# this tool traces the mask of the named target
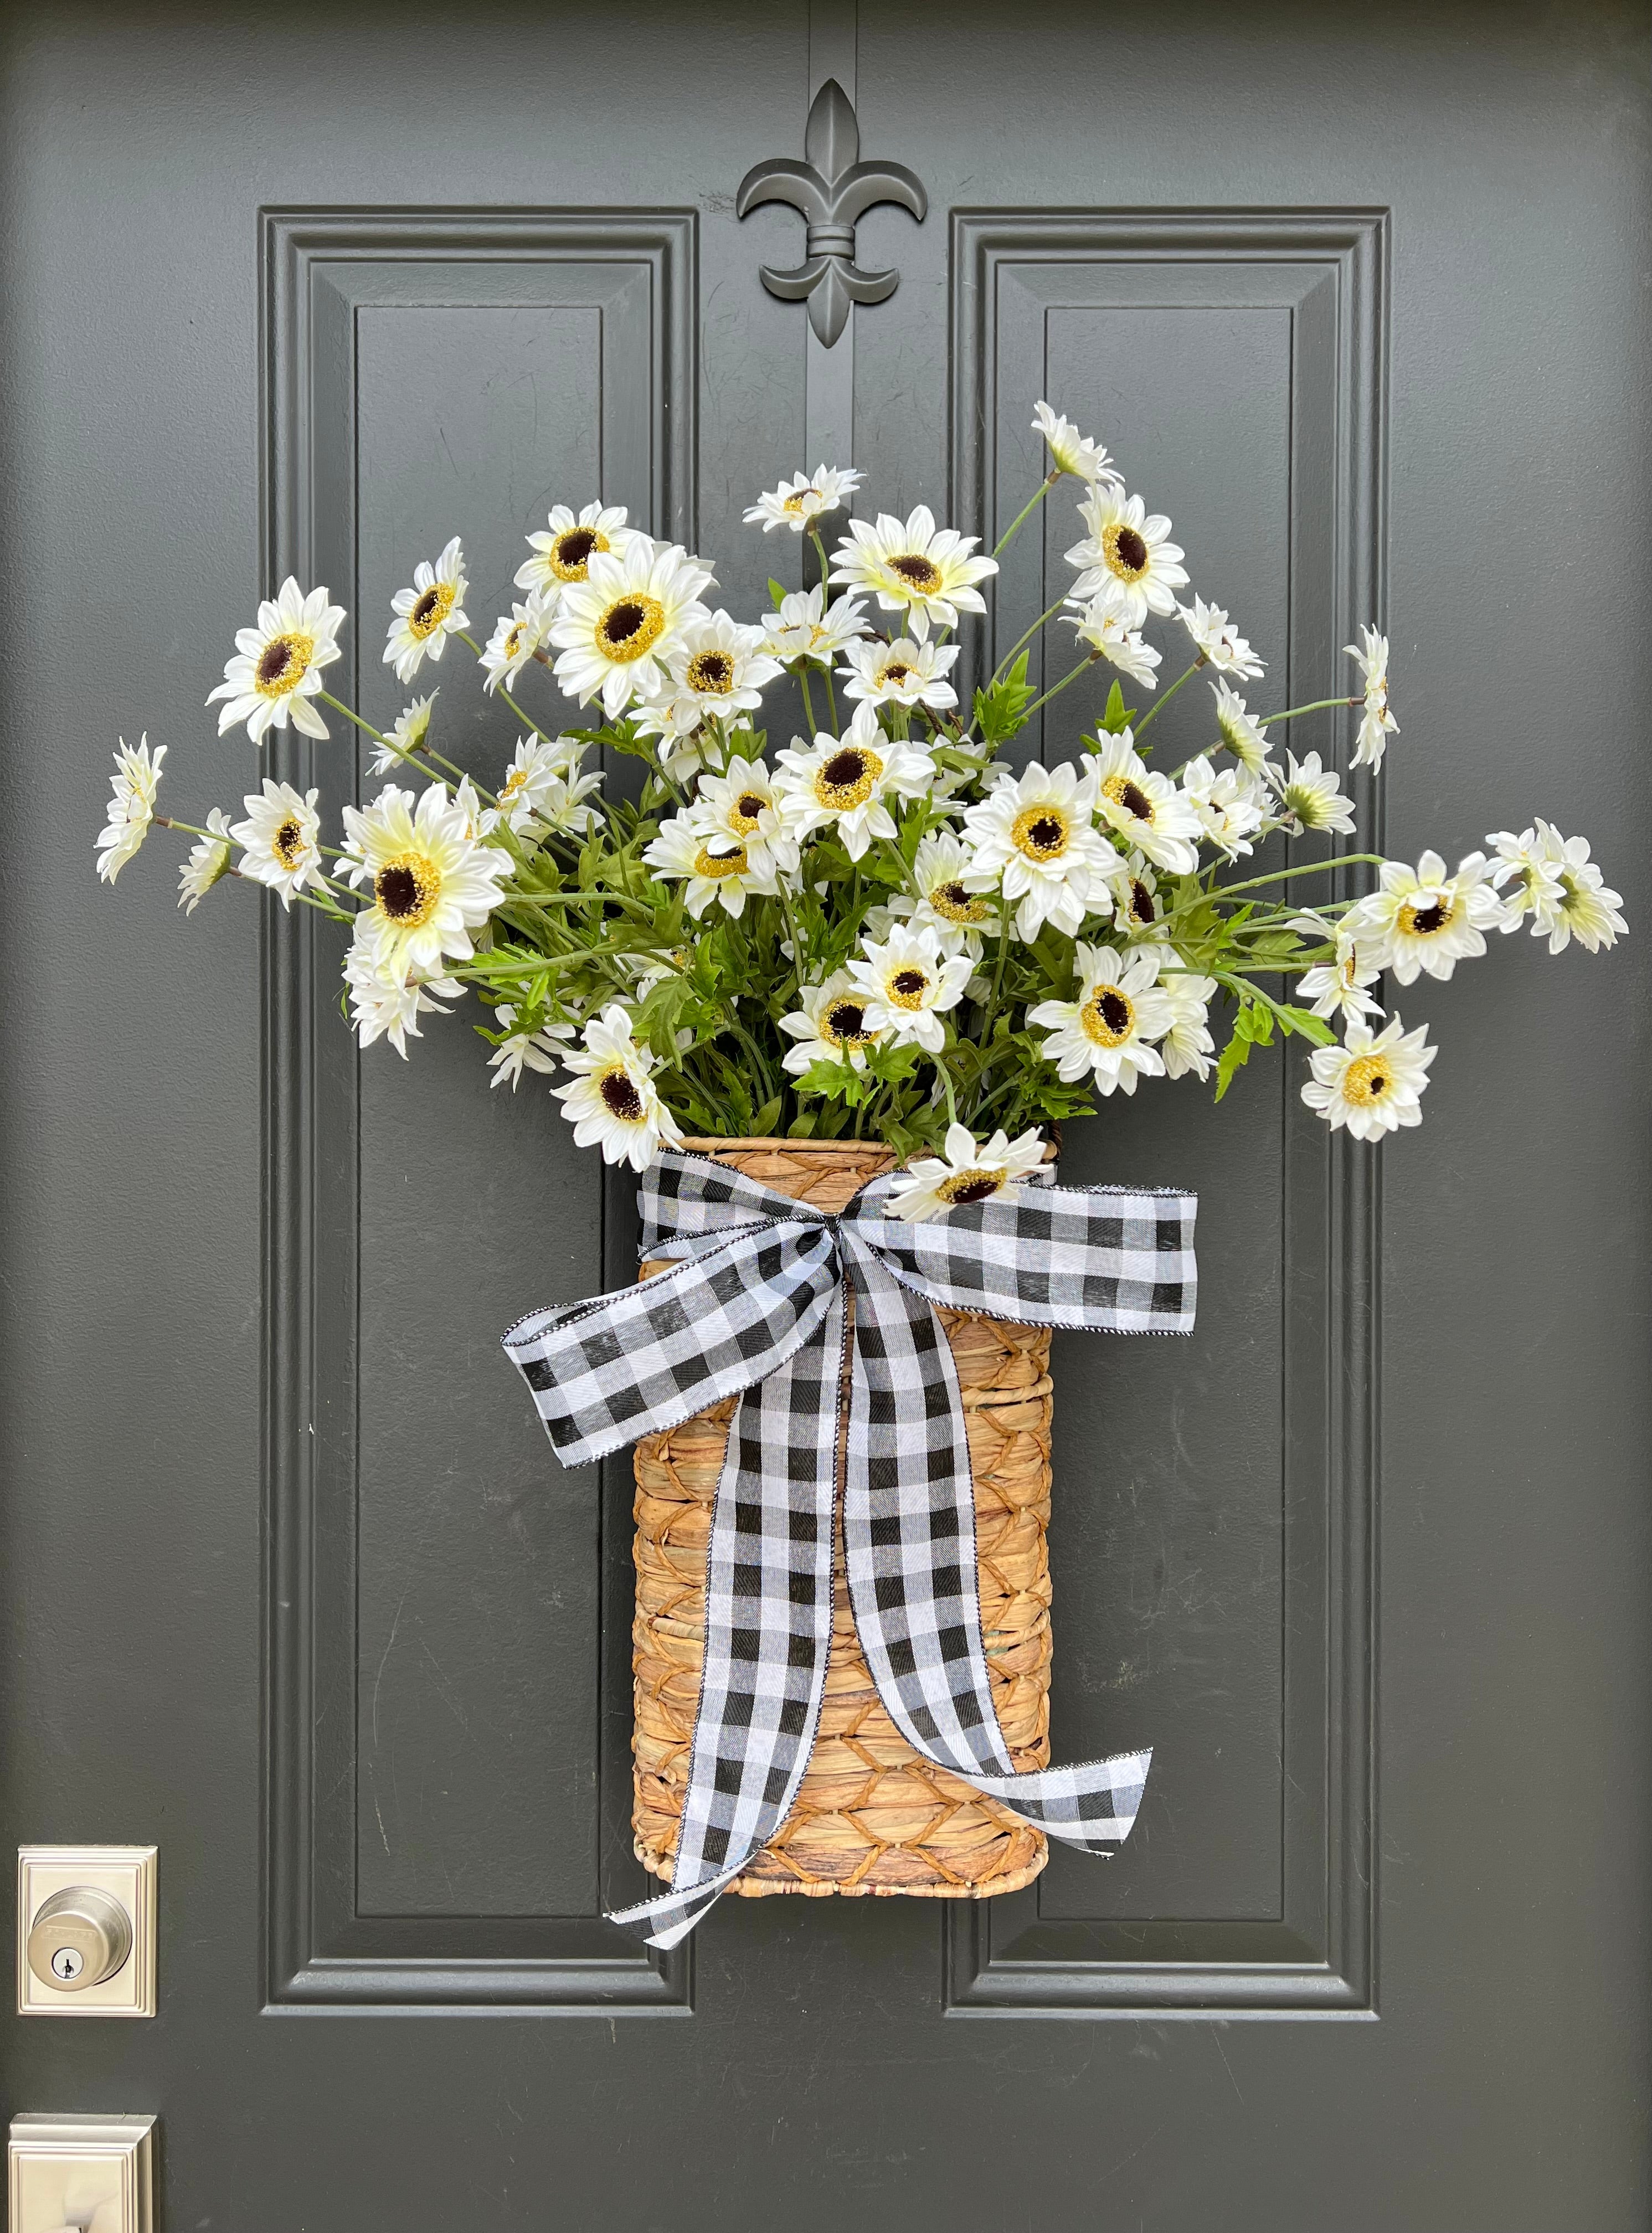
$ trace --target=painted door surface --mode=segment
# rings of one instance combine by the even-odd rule
[[[707,2227],[1616,2233],[1645,2223],[1649,1860],[1646,13],[1637,6],[572,5],[116,10],[93,2],[12,10],[5,52],[4,1828],[10,1840],[153,1840],[159,1846],[159,2015],[151,2023],[9,2020],[8,2112],[153,2111],[161,2119],[165,2233]],[[799,556],[738,520],[783,474],[851,456],[886,509],[919,503],[994,539],[1032,490],[1041,395],[1102,437],[1236,614],[1285,704],[1346,687],[1340,648],[1367,618],[1386,624],[1402,732],[1382,778],[1389,849],[1453,855],[1533,811],[1595,837],[1640,936],[1545,968],[1507,940],[1447,986],[1413,991],[1407,1023],[1436,1023],[1444,1051],[1420,1130],[1377,1156],[1330,1141],[1301,1105],[1299,1057],[1254,1061],[1222,1109],[1165,1088],[1070,1130],[1076,1177],[1176,1184],[1200,1194],[1200,1325],[1191,1343],[1058,1340],[1054,1535],[1057,1757],[1155,1747],[1141,1821],[1117,1859],[1057,1855],[1034,1890],[972,1910],[901,1899],[723,1901],[686,1948],[654,1960],[601,1918],[645,1882],[628,1850],[628,1480],[555,1465],[498,1337],[524,1310],[630,1276],[632,1212],[536,1083],[491,1093],[467,1023],[433,1018],[406,1064],[357,1051],[336,1011],[336,952],[237,887],[179,919],[171,872],[140,862],[108,892],[91,873],[108,753],[117,733],[166,743],[173,811],[235,806],[257,779],[241,733],[220,742],[202,701],[257,599],[291,567],[353,613],[340,669],[370,717],[400,703],[380,662],[391,594],[459,533],[472,558],[472,612],[502,609],[522,536],[598,493],[713,557],[738,614]],[[883,205],[862,220],[857,259],[899,288],[827,349],[758,274],[803,260],[803,218],[766,205],[741,221],[733,198],[748,167],[798,155],[811,93],[836,75],[858,110],[863,155],[909,166],[928,195],[922,221]],[[1059,590],[1069,500],[1013,549],[999,602],[1000,648]],[[451,659],[440,707],[478,770],[515,741],[509,719]],[[266,756],[353,796],[353,746]],[[1079,703],[1022,749],[1070,747]],[[1329,716],[1297,748],[1347,754]]]

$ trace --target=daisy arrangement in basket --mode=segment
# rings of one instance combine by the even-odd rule
[[[619,506],[556,507],[515,577],[522,595],[482,641],[467,617],[465,558],[456,537],[393,598],[382,659],[417,695],[381,733],[327,688],[345,611],[289,578],[241,633],[216,689],[220,730],[329,737],[329,715],[367,733],[377,793],[323,830],[315,792],[274,781],[194,824],[156,812],[165,746],[120,746],[97,868],[111,882],[157,823],[194,837],[179,879],[188,911],[231,877],[336,921],[348,1011],[364,1047],[382,1037],[404,1057],[425,1016],[468,1003],[497,1085],[546,1076],[579,1143],[640,1169],[686,1134],[883,1140],[908,1164],[894,1204],[920,1220],[1012,1182],[1037,1159],[1038,1127],[1187,1075],[1226,1090],[1254,1046],[1295,1036],[1311,1049],[1303,1097],[1328,1123],[1366,1141],[1418,1123],[1435,1049],[1384,1006],[1384,989],[1453,972],[1524,924],[1554,952],[1610,947],[1626,923],[1585,842],[1536,818],[1456,860],[1429,850],[1413,863],[1331,848],[1355,832],[1355,807],[1337,770],[1291,748],[1290,723],[1333,706],[1357,711],[1356,765],[1377,770],[1392,734],[1386,638],[1362,627],[1344,696],[1267,711],[1264,662],[1221,607],[1195,594],[1170,521],[1127,490],[1105,449],[1039,403],[1049,471],[992,555],[929,511],[848,519],[861,476],[823,466],[758,497],[745,515],[755,530],[806,538],[815,583],[743,620],[716,605],[712,564],[639,530]],[[958,630],[985,612],[1004,548],[1065,481],[1079,498],[1065,591],[965,701]],[[440,752],[433,677],[465,653],[518,734],[485,781]],[[1113,674],[1104,714],[1029,763],[1013,741],[1035,711],[1059,735],[1062,693],[1098,664]],[[1196,677],[1205,687],[1206,746],[1174,767],[1155,753],[1158,712]],[[802,730],[772,742],[764,706],[802,706]],[[1027,680],[1032,640],[1047,629],[1046,689]],[[601,772],[603,752],[641,764],[630,783]],[[1285,858],[1283,839],[1320,839],[1317,859]]]

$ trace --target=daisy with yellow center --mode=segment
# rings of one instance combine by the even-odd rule
[[[783,673],[781,661],[764,650],[762,628],[735,622],[726,612],[719,610],[686,624],[667,665],[677,695],[698,703],[702,717],[709,715],[725,720],[736,714],[755,711],[760,706],[763,691]]]
[[[927,639],[932,625],[956,627],[960,612],[985,613],[985,602],[977,584],[998,572],[996,560],[970,556],[979,538],[961,537],[955,530],[938,528],[930,508],[920,505],[904,523],[890,514],[880,514],[875,524],[851,520],[849,540],[838,544],[830,581],[875,596],[882,609],[907,615],[912,635],[920,641]]]
[[[1398,733],[1398,726],[1389,708],[1388,663],[1389,651],[1388,639],[1367,625],[1359,628],[1360,644],[1344,647],[1361,669],[1363,686],[1363,702],[1354,764],[1378,767],[1382,758],[1389,734]]]
[[[1502,928],[1506,911],[1491,878],[1491,863],[1478,851],[1464,858],[1454,877],[1439,855],[1427,850],[1414,869],[1402,862],[1385,862],[1380,870],[1378,889],[1358,901],[1342,919],[1342,934],[1360,945],[1367,963],[1376,970],[1390,970],[1399,983],[1408,986],[1423,972],[1441,981],[1450,979],[1458,960],[1481,956],[1486,951],[1485,930]]]
[[[554,672],[565,693],[584,704],[600,696],[607,719],[616,721],[632,701],[656,688],[689,625],[709,617],[700,596],[712,582],[711,570],[675,545],[660,546],[637,536],[622,554],[594,552],[588,563],[586,580],[565,588],[550,636],[558,651]]]
[[[1161,1076],[1167,1065],[1154,1042],[1162,1038],[1175,1022],[1175,1010],[1160,982],[1161,955],[1151,948],[1126,954],[1109,947],[1092,947],[1080,941],[1074,951],[1077,984],[1075,999],[1044,1001],[1028,1010],[1028,1021],[1050,1032],[1040,1051],[1066,1084],[1089,1077],[1104,1097],[1119,1090],[1133,1096],[1140,1076]]]
[[[972,888],[966,881],[974,865],[973,856],[953,829],[944,827],[927,833],[920,842],[912,867],[913,892],[897,895],[888,904],[890,920],[905,920],[914,928],[933,930],[947,953],[962,952],[978,962],[986,941],[998,934],[998,910],[991,892]]]
[[[486,834],[503,824],[517,834],[534,838],[555,832],[588,833],[598,821],[598,810],[591,801],[603,782],[600,772],[580,773],[585,747],[577,739],[521,738],[498,792],[498,807],[485,811],[478,819],[479,832]]]
[[[887,1200],[888,1214],[892,1216],[918,1222],[989,1201],[1006,1188],[1024,1182],[1044,1162],[1044,1143],[1037,1130],[1029,1130],[1011,1143],[1002,1129],[979,1144],[967,1126],[955,1123],[946,1131],[943,1156],[915,1159],[892,1181]]]
[[[698,920],[715,900],[731,917],[738,918],[744,912],[748,894],[772,895],[778,889],[774,861],[764,850],[732,843],[722,833],[709,835],[696,827],[693,816],[686,811],[662,822],[656,837],[643,849],[642,860],[661,877],[685,880],[685,897],[690,914]]]
[[[464,986],[440,973],[402,978],[382,964],[380,941],[371,913],[365,912],[357,917],[355,941],[346,959],[343,971],[352,1021],[363,1049],[384,1036],[405,1061],[407,1058],[406,1037],[420,1037],[417,1018],[426,1012],[448,1013],[447,1002],[463,996]]]
[[[1590,843],[1580,837],[1564,840],[1555,828],[1540,819],[1519,837],[1506,831],[1491,834],[1486,840],[1495,854],[1491,881],[1501,889],[1505,903],[1504,930],[1512,932],[1529,912],[1532,918],[1532,936],[1549,938],[1551,954],[1558,954],[1573,938],[1590,953],[1610,947],[1627,929],[1620,894],[1604,886],[1602,869],[1590,859]]]
[[[997,884],[1014,910],[1017,934],[1030,943],[1046,921],[1070,935],[1076,934],[1088,914],[1112,912],[1107,878],[1121,866],[1118,853],[1093,826],[1097,794],[1096,771],[1089,766],[1082,774],[1069,762],[1048,770],[1035,763],[1018,778],[1005,773],[998,777],[986,798],[966,808],[963,819],[964,837],[971,850],[972,863],[961,880],[972,889],[990,890]]]
[[[1119,486],[1120,478],[1104,446],[1081,434],[1070,420],[1055,412],[1046,400],[1037,402],[1032,430],[1041,437],[1049,452],[1052,465],[1061,472],[1075,476],[1092,486],[1099,482]]]
[[[448,637],[470,625],[462,602],[468,586],[459,538],[455,537],[445,546],[435,563],[421,560],[415,570],[413,585],[397,591],[392,600],[393,619],[383,657],[403,682],[409,680],[426,659],[440,660]]]
[[[1243,768],[1225,765],[1219,772],[1206,756],[1200,755],[1187,764],[1181,772],[1182,794],[1195,816],[1205,841],[1220,851],[1229,861],[1252,852],[1253,841],[1267,817],[1272,798]]]
[[[499,618],[479,660],[486,675],[485,688],[491,695],[502,686],[510,688],[524,667],[541,647],[548,632],[553,605],[545,591],[532,590],[526,603],[513,602],[511,615]]]
[[[945,1045],[944,1014],[960,1001],[972,967],[966,954],[946,955],[935,932],[898,926],[891,928],[885,941],[868,942],[848,971],[853,986],[864,1000],[864,1024],[874,1032],[888,1032],[894,1042],[915,1044],[930,1054],[940,1054]]]
[[[415,800],[413,793],[389,785],[367,809],[344,808],[346,868],[350,883],[371,891],[371,904],[358,919],[358,937],[367,924],[381,972],[406,984],[414,975],[435,976],[446,958],[469,958],[474,950],[471,932],[480,927],[499,899],[512,864],[508,855],[472,835],[466,809],[439,784],[433,784]]]
[[[867,639],[850,645],[838,674],[846,684],[846,697],[874,706],[894,703],[908,708],[922,706],[933,712],[943,712],[957,705],[957,692],[946,678],[959,656],[959,648],[901,636],[887,644]]]
[[[862,476],[857,469],[831,469],[822,464],[812,477],[799,472],[759,497],[743,514],[745,524],[761,524],[765,535],[780,527],[801,535],[826,512],[842,507],[858,488]]]
[[[841,842],[851,860],[860,861],[875,839],[894,839],[898,830],[888,802],[926,795],[934,781],[934,765],[928,753],[913,744],[885,737],[870,706],[862,705],[841,738],[818,732],[811,747],[797,743],[777,755],[776,787],[786,833],[796,841],[827,830]]]
[[[652,1161],[661,1143],[677,1147],[684,1136],[653,1083],[654,1060],[647,1050],[634,1042],[630,1018],[624,1007],[615,1002],[586,1025],[580,1051],[564,1057],[567,1068],[576,1074],[573,1084],[551,1090],[563,1106],[563,1116],[574,1124],[576,1146],[599,1145],[607,1163],[628,1162],[640,1172]]]
[[[817,986],[799,987],[799,1009],[780,1019],[780,1030],[797,1042],[782,1057],[782,1067],[790,1075],[803,1077],[817,1062],[846,1063],[857,1072],[866,1070],[868,1049],[885,1041],[888,1032],[868,1025],[866,996],[845,970],[838,970]]]
[[[1109,880],[1115,928],[1120,934],[1134,938],[1152,930],[1158,921],[1161,909],[1155,875],[1142,856],[1133,853]]]
[[[627,526],[627,508],[591,503],[576,512],[563,505],[551,507],[546,530],[529,534],[527,539],[532,554],[515,575],[516,586],[541,594],[550,609],[554,610],[565,584],[586,581],[589,559],[595,553],[621,553],[639,533]]]
[[[1167,777],[1150,770],[1135,750],[1131,731],[1127,729],[1118,734],[1103,736],[1092,761],[1098,790],[1097,810],[1102,820],[1128,844],[1168,874],[1181,876],[1193,874],[1198,864],[1198,845],[1204,832],[1193,804]]]
[[[764,763],[736,754],[730,758],[720,774],[703,776],[687,812],[689,826],[713,852],[742,849],[755,865],[769,864],[777,875],[796,873],[800,848],[785,826],[779,792]]]
[[[289,913],[294,897],[308,885],[322,882],[316,788],[302,794],[289,784],[263,779],[261,794],[248,795],[244,800],[246,818],[231,828],[228,834],[243,850],[240,872],[275,890]]]
[[[139,851],[153,823],[160,771],[168,747],[156,747],[152,757],[144,732],[139,748],[127,748],[120,739],[115,756],[115,771],[107,811],[107,824],[98,837],[97,873],[101,879],[113,882],[124,865]]]
[[[1426,1045],[1426,1026],[1407,1034],[1397,1015],[1377,1037],[1363,1020],[1350,1020],[1343,1045],[1317,1048],[1311,1059],[1311,1079],[1301,1089],[1304,1101],[1323,1116],[1333,1130],[1345,1128],[1356,1139],[1371,1142],[1396,1129],[1414,1127],[1421,1123],[1420,1097],[1429,1082],[1427,1074],[1437,1051]]]
[[[224,700],[218,719],[220,736],[244,721],[251,741],[261,745],[270,728],[292,728],[322,740],[329,733],[314,700],[322,689],[322,671],[341,655],[335,636],[346,616],[344,608],[329,605],[324,587],[305,594],[289,575],[275,598],[260,604],[257,627],[237,631],[237,653],[225,665],[224,680],[210,693],[206,704]]]
[[[809,590],[786,594],[765,625],[763,648],[771,655],[789,664],[803,661],[826,666],[865,634],[864,605],[855,598],[841,597],[828,606],[824,587],[818,585]]]
[[[1074,597],[1087,599],[1110,582],[1117,585],[1124,617],[1131,628],[1140,628],[1150,611],[1166,616],[1175,609],[1175,590],[1187,585],[1189,576],[1180,562],[1185,553],[1170,538],[1171,520],[1162,515],[1147,515],[1142,499],[1108,484],[1093,488],[1078,507],[1087,534],[1066,552],[1067,562],[1081,570],[1073,589]]]

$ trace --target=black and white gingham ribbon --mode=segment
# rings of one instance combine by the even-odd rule
[[[667,1150],[645,1173],[640,1190],[644,1257],[674,1260],[634,1288],[530,1315],[504,1338],[563,1462],[582,1464],[738,1393],[713,1514],[708,1554],[704,1672],[672,1891],[612,1917],[664,1947],[675,1943],[787,1820],[810,1756],[823,1699],[831,1627],[831,1576],[842,1370],[849,1370],[842,1514],[846,1565],[856,1626],[882,1703],[915,1751],[1050,1833],[1092,1852],[1116,1847],[1134,1825],[1151,1755],[1145,1750],[1069,1767],[1017,1774],[992,1700],[979,1608],[972,1485],[957,1372],[934,1304],[1027,1323],[1129,1332],[1190,1332],[1194,1312],[1193,1195],[1175,1191],[1056,1188],[1047,1174],[921,1223],[888,1215],[889,1174],[871,1182],[835,1217],[799,1204],[708,1158]],[[844,1353],[846,1285],[854,1292],[850,1354]]]

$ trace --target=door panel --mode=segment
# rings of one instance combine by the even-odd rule
[[[1533,969],[1514,941],[1402,1006],[1443,1041],[1423,1127],[1373,1157],[1338,1150],[1300,1108],[1300,1058],[1256,1059],[1219,1110],[1185,1087],[1070,1129],[1070,1172],[1200,1190],[1201,1325],[1190,1343],[1057,1343],[1054,1737],[1059,1754],[1155,1745],[1139,1829],[1105,1868],[1060,1853],[1030,1891],[969,1911],[907,1900],[727,1902],[663,1961],[601,1920],[644,1883],[628,1846],[628,1479],[556,1468],[496,1344],[513,1315],[630,1277],[634,1218],[536,1085],[492,1093],[466,1018],[430,1018],[409,1061],[351,1045],[328,941],[231,889],[182,922],[164,858],[95,889],[89,851],[115,732],[165,743],[174,811],[235,802],[262,766],[200,704],[253,600],[291,566],[352,608],[343,674],[375,720],[400,705],[379,635],[393,588],[459,531],[485,629],[547,504],[602,493],[712,557],[734,612],[801,578],[797,547],[739,524],[754,492],[852,446],[874,509],[934,508],[994,538],[1039,472],[1030,406],[1042,394],[1107,441],[1270,661],[1270,703],[1329,693],[1356,620],[1387,618],[1402,729],[1382,778],[1389,850],[1460,851],[1534,810],[1593,835],[1637,929],[1646,914],[1646,25],[1642,9],[1196,7],[1138,21],[1061,1],[1040,12],[793,0],[590,10],[139,10],[71,0],[7,20],[3,79],[7,851],[4,1698],[0,1787],[16,1839],[156,1839],[160,1850],[159,2018],[147,2024],[4,2022],[8,2109],[157,2112],[167,2229],[830,2227],[1251,2226],[1289,2233],[1623,2233],[1646,2218],[1648,1810],[1646,941]],[[809,99],[832,74],[856,102],[864,156],[911,166],[930,212],[868,212],[856,253],[901,283],[826,352],[758,273],[803,257],[797,212],[732,212],[751,164],[800,153]],[[1056,594],[1073,529],[1064,493],[1005,570],[1000,645]],[[496,768],[517,732],[452,653],[431,677],[471,765]],[[349,796],[352,743],[263,760]],[[1202,741],[1190,687],[1162,724],[1179,752]],[[1292,741],[1347,753],[1329,720]]]

